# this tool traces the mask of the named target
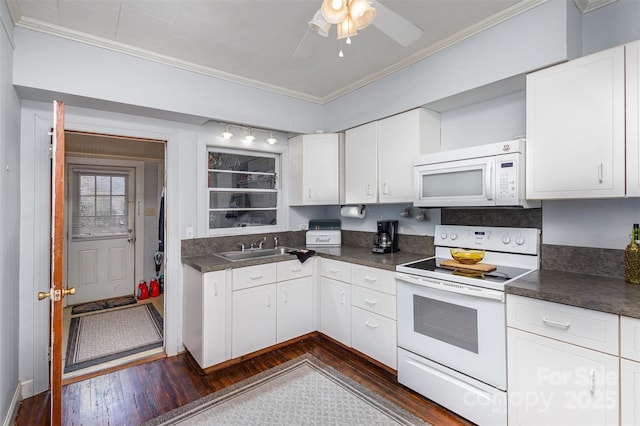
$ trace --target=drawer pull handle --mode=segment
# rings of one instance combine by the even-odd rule
[[[296,272],[301,272],[302,270],[302,268],[292,268],[291,267],[290,272],[298,273]]]
[[[257,275],[250,276],[251,281],[252,280],[256,280],[264,278],[263,277],[263,275],[261,274]]]
[[[339,270],[335,269],[329,269],[329,272],[334,275],[338,274],[339,272]]]
[[[213,294],[215,298],[216,297],[218,296],[218,282],[215,282],[214,285],[214,290]]]
[[[368,327],[373,328],[374,328],[374,329],[378,327],[378,324],[367,320],[365,323]]]
[[[270,294],[267,294],[267,307],[271,307],[271,299]]]
[[[590,374],[590,392],[592,395],[595,391],[595,369],[591,369]]]
[[[378,303],[377,300],[373,300],[368,298],[365,298],[365,303],[369,305],[374,306]]]
[[[547,319],[548,318],[543,318],[543,323],[546,325],[553,326],[558,328],[567,329],[570,327],[570,323],[563,323]]]
[[[377,278],[366,277],[365,275],[364,280],[365,282],[370,283],[375,283],[377,280]]]
[[[287,292],[285,289],[283,292],[283,303],[287,303]]]
[[[346,296],[344,291],[342,291],[341,294],[341,304],[343,304],[343,306],[346,302]]]

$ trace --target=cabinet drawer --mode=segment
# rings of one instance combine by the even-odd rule
[[[394,320],[396,319],[396,297],[392,295],[387,294],[361,287],[352,284],[351,289],[351,301],[352,305],[371,312],[379,314]]]
[[[298,259],[276,263],[276,271],[277,281],[284,281],[313,275],[313,267],[314,259],[311,258],[302,263]]]
[[[393,295],[397,294],[396,293],[395,277],[394,272],[370,267],[357,265],[351,265],[351,283],[354,284]]]
[[[238,268],[232,270],[232,288],[234,291],[264,284],[272,283],[276,281],[276,264],[271,263],[267,264]]]
[[[620,322],[621,329],[620,333],[621,343],[620,341],[621,353],[621,357],[640,362],[640,319],[638,319],[622,316]]]
[[[396,370],[397,363],[396,360],[397,345],[396,332],[396,321],[363,310],[356,307],[352,307],[351,318],[352,318],[351,341],[353,348]]]
[[[321,261],[321,275],[325,277],[340,281],[350,283],[350,273],[351,265],[348,263],[334,260],[330,259],[322,258]]]
[[[516,328],[607,353],[614,355],[618,354],[619,331],[617,315],[576,307],[524,297],[509,294],[507,298],[507,326]]]

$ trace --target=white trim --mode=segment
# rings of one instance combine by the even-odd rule
[[[20,382],[18,382],[15,391],[8,409],[7,414],[3,422],[3,426],[9,426],[14,425],[20,404],[21,401],[22,387]]]
[[[599,8],[607,5],[618,0],[573,0],[579,10],[583,14],[587,13]]]
[[[61,37],[159,63],[259,89],[319,104],[325,104],[355,90],[413,64],[450,46],[547,2],[549,0],[524,0],[500,12],[415,53],[414,55],[325,96],[315,96],[232,74],[219,70],[159,54],[100,37],[83,33],[49,23],[21,16],[13,18],[17,26]],[[611,1],[609,0],[592,0],[596,1]]]

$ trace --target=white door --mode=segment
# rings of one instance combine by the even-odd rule
[[[69,170],[68,180],[71,184],[68,198],[71,215],[68,230],[68,283],[76,287],[76,294],[68,298],[69,305],[135,294],[134,262],[135,258],[135,168],[109,168],[86,166],[71,166]]]

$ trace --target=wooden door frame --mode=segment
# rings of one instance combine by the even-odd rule
[[[67,176],[74,166],[96,167],[96,171],[101,168],[107,169],[112,168],[131,168],[135,169],[135,197],[134,208],[139,209],[134,215],[135,219],[136,239],[134,247],[134,254],[135,258],[134,267],[134,282],[132,294],[135,294],[135,284],[144,278],[144,239],[145,231],[144,226],[145,216],[142,207],[144,204],[144,161],[132,160],[123,160],[107,159],[92,157],[78,157],[70,156],[65,158],[65,164],[67,168]],[[65,218],[66,233],[65,244],[65,270],[68,271],[68,261],[67,256],[68,244],[70,237],[69,231],[71,216]],[[71,274],[65,274],[65,287],[76,286],[74,282],[68,282],[68,276]],[[65,208],[69,206],[70,190],[65,197]],[[70,180],[67,184],[67,188],[69,188]]]

